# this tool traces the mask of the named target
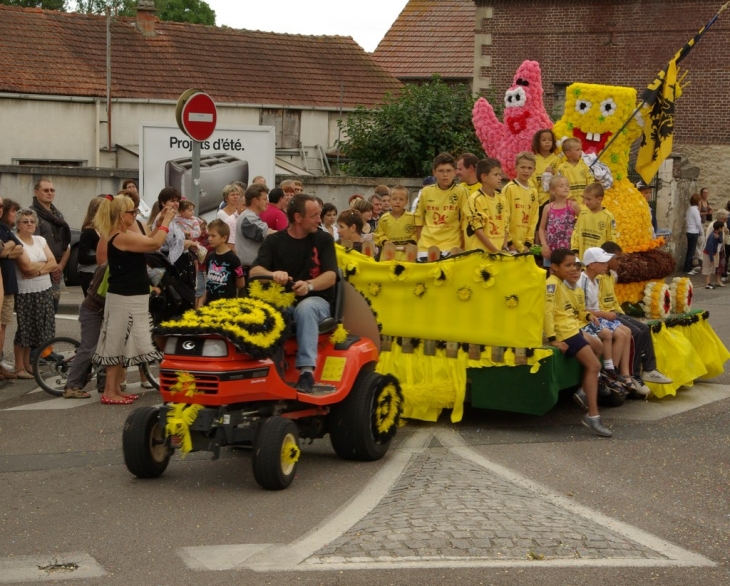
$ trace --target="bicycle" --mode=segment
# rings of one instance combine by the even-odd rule
[[[80,344],[78,340],[68,337],[54,337],[33,352],[32,365],[35,379],[38,385],[46,392],[53,396],[59,397],[63,395],[70,370]],[[145,363],[140,365],[145,376],[155,389],[159,391],[159,362]],[[94,378],[103,378],[104,367],[92,363],[87,374],[86,384]]]

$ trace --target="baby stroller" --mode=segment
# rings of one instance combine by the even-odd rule
[[[195,289],[181,275],[179,270],[169,260],[165,255],[159,252],[146,253],[148,272],[152,285],[160,290],[160,294],[153,292],[150,297],[150,312],[155,327],[161,322],[181,315],[186,311],[195,307]]]

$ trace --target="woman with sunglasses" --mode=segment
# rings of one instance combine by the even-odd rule
[[[31,348],[40,346],[55,335],[55,320],[51,279],[50,275],[57,266],[55,258],[44,237],[34,235],[38,222],[38,218],[35,211],[29,208],[23,208],[17,212],[17,237],[23,245],[23,252],[16,260],[16,272],[18,284],[18,292],[15,297],[15,307],[17,318],[17,329],[14,341],[15,365],[15,374],[21,379],[33,379],[30,357]]]
[[[145,236],[137,232],[134,228],[138,211],[130,197],[123,195],[113,197],[109,195],[102,201],[96,216],[95,225],[106,240],[109,271],[108,286],[101,333],[93,361],[106,367],[106,382],[101,404],[131,404],[138,396],[122,393],[121,386],[124,376],[123,368],[161,359],[161,355],[152,344],[149,309],[149,296],[150,288],[145,253],[159,250],[169,232],[168,226],[175,215],[175,210],[168,206],[161,215],[159,227],[152,236]]]

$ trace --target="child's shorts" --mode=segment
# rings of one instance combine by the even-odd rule
[[[719,254],[716,253],[715,256],[714,261],[711,261],[708,254],[703,252],[702,257],[702,267],[701,274],[706,276],[715,274],[716,269],[719,265]]]
[[[600,325],[598,325],[591,323],[583,327],[582,331],[594,337],[598,337],[599,332],[604,328]]]
[[[568,345],[568,348],[564,355],[568,357],[573,357],[586,346],[589,346],[589,344],[581,333],[579,333],[573,336],[562,341]]]
[[[618,320],[610,320],[603,318],[598,317],[598,319],[601,326],[607,329],[612,332],[619,328],[623,324]]]
[[[197,273],[196,278],[195,297],[198,298],[202,297],[205,293],[206,287],[206,272],[199,270]]]

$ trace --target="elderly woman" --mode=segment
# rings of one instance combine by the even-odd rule
[[[17,259],[16,273],[18,284],[18,292],[15,297],[15,308],[17,316],[17,329],[14,340],[15,362],[15,372],[20,379],[33,379],[30,357],[31,348],[39,346],[55,336],[55,321],[52,287],[50,273],[58,266],[45,238],[34,235],[38,222],[36,212],[29,208],[23,208],[17,212],[17,236],[23,246],[23,252]]]
[[[217,218],[226,221],[231,216],[237,215],[239,202],[242,195],[242,191],[240,187],[234,183],[232,183],[225,186],[222,193],[223,199],[225,206],[217,212]]]
[[[123,367],[161,359],[161,355],[152,345],[150,316],[148,309],[150,287],[148,278],[145,253],[158,250],[163,243],[169,230],[168,226],[176,214],[172,207],[165,208],[155,234],[150,237],[140,234],[132,229],[138,212],[132,199],[122,194],[115,197],[107,196],[101,204],[97,213],[95,223],[101,234],[106,238],[109,274],[102,330],[93,360],[97,363],[106,366],[107,377],[101,403],[109,405],[131,404],[138,396],[122,393],[121,386],[124,376]]]

